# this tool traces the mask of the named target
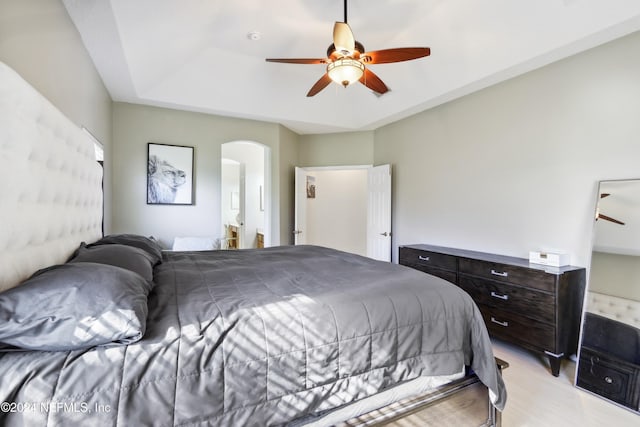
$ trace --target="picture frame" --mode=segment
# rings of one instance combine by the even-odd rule
[[[154,143],[149,142],[147,153],[148,164],[147,169],[147,205],[194,205],[194,147]]]
[[[306,194],[308,199],[314,199],[316,196],[316,181],[315,176],[307,175],[306,180]]]

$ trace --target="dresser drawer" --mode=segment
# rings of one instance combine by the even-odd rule
[[[472,276],[460,274],[458,284],[463,289],[469,294],[476,303],[494,307],[503,310],[518,314],[526,313],[527,318],[555,325],[556,317],[556,303],[555,296],[552,294],[488,280]]]
[[[478,307],[481,312],[490,335],[512,342],[521,344],[527,347],[554,352],[556,352],[555,343],[555,327],[542,322],[538,322],[522,316],[506,311],[501,310],[494,307],[478,304]]]
[[[464,258],[459,258],[459,272],[502,282],[515,283],[528,287],[550,292],[555,292],[556,282],[556,276],[540,270],[480,260]]]
[[[401,247],[399,254],[399,263],[413,267],[420,267],[435,268],[447,270],[454,272],[457,270],[457,258],[454,256],[433,252],[420,250],[411,248]]]
[[[607,359],[606,355],[592,351],[588,348],[582,346],[578,368],[577,385],[588,390],[622,404],[633,408],[637,410],[637,402],[634,402],[633,395],[633,385],[637,376],[637,370],[631,367],[612,359]]]

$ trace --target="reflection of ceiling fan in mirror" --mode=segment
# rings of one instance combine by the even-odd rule
[[[333,42],[327,50],[327,58],[267,58],[266,62],[274,62],[300,64],[327,64],[325,73],[313,86],[308,93],[308,97],[314,96],[333,81],[346,87],[358,81],[379,95],[386,93],[389,89],[381,79],[365,66],[372,64],[392,63],[416,59],[430,55],[430,47],[418,47],[396,48],[366,52],[363,45],[355,39],[351,29],[347,22],[347,0],[344,0],[344,22],[335,22],[333,33]]]
[[[601,213],[597,209],[596,216],[596,220],[601,219],[605,220],[621,225],[625,225],[625,223],[623,222],[608,216]],[[610,193],[601,193],[600,196],[601,199],[610,196]]]

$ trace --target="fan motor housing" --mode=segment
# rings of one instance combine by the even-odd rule
[[[360,42],[356,41],[355,42],[355,50],[353,56],[354,60],[359,58],[361,54],[365,52],[365,48],[364,47]],[[335,55],[334,55],[337,51],[333,42],[328,48],[327,51],[327,57],[335,60],[337,58],[341,56]]]

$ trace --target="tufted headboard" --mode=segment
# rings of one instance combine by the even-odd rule
[[[640,329],[640,301],[632,300],[604,294],[588,291],[587,311],[595,314],[633,326]]]
[[[91,242],[101,237],[102,211],[102,169],[95,159],[93,143],[88,135],[66,117],[13,70],[0,61],[0,291],[16,286],[38,269],[64,262],[82,241]]]

